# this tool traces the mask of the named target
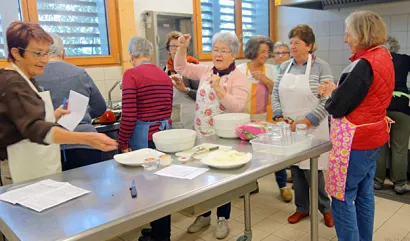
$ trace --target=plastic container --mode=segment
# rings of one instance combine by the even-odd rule
[[[295,141],[295,134],[292,133],[290,136],[292,141],[286,142],[286,139],[281,141],[269,140],[266,135],[262,135],[255,139],[250,141],[251,144],[254,151],[268,153],[276,155],[289,155],[308,149],[311,145],[313,139],[313,135],[307,135],[303,141]]]
[[[172,160],[171,156],[167,155],[161,155],[159,158],[159,165],[162,166],[168,166],[172,164]]]
[[[145,168],[143,169],[149,171],[157,169],[159,164],[159,158],[146,158],[142,164],[142,166]]]

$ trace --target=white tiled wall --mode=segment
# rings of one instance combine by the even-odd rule
[[[118,67],[93,68],[88,68],[86,69],[87,73],[91,76],[102,94],[107,101],[108,99],[108,90],[113,86],[115,82],[122,79],[122,67],[118,66]],[[121,90],[119,86],[119,84],[114,90],[112,93],[112,100],[121,100]]]
[[[280,40],[287,40],[288,32],[293,26],[303,23],[308,24],[313,28],[318,45],[318,50],[315,54],[327,62],[331,65],[334,78],[338,79],[342,71],[349,63],[350,52],[347,45],[343,43],[345,27],[344,20],[354,9],[346,9],[322,11],[320,10],[312,10],[289,7],[280,7],[278,12],[279,14],[279,21],[278,32]],[[401,46],[400,53],[406,54],[410,54],[410,1],[404,2],[363,6],[357,9],[365,9],[377,12],[382,16],[388,29],[389,34],[397,38]],[[410,86],[410,78],[408,78],[408,86]]]

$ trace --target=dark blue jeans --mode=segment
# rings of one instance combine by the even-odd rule
[[[286,187],[287,177],[286,169],[282,169],[282,170],[275,172],[275,175],[277,183],[280,189]]]
[[[374,201],[373,181],[376,169],[376,160],[381,148],[378,148],[373,150],[365,150],[361,151],[355,150],[351,151],[347,176],[345,194],[345,201],[341,201],[333,198],[332,207],[333,217],[337,235],[339,241],[371,241],[373,235],[374,213],[375,206]]]
[[[217,208],[217,217],[224,217],[227,221],[230,217],[231,209],[231,203],[229,202]],[[203,214],[202,216],[205,217],[209,217],[211,215],[211,211],[208,212]]]

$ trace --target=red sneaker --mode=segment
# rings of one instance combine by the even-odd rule
[[[304,218],[309,216],[309,213],[304,213],[296,212],[288,218],[288,222],[291,224],[293,224],[297,223],[303,219]]]

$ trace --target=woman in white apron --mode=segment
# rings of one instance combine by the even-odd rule
[[[206,136],[215,134],[215,130],[213,126],[213,116],[226,112],[237,113],[242,113],[248,97],[248,89],[246,83],[246,77],[241,71],[236,68],[234,61],[240,49],[240,42],[235,34],[225,32],[215,34],[212,41],[213,43],[212,57],[214,66],[204,65],[198,65],[187,63],[186,58],[186,49],[189,44],[191,37],[187,35],[180,37],[178,41],[179,48],[175,57],[175,69],[181,75],[190,79],[200,79],[200,83],[196,99],[195,128],[198,136]],[[215,235],[219,239],[227,237],[229,231],[227,221],[230,215],[230,203],[217,208],[218,222]],[[210,225],[210,219],[211,211],[197,218],[193,224],[188,228],[188,232],[194,233],[199,231],[203,228]]]
[[[291,30],[289,34],[292,59],[282,64],[276,79],[272,99],[273,116],[276,121],[286,120],[291,123],[292,130],[294,131],[297,124],[306,124],[308,128],[308,132],[317,138],[322,139],[329,140],[328,115],[324,108],[326,99],[319,96],[317,87],[325,80],[333,81],[333,79],[329,65],[321,59],[314,57],[310,54],[315,42],[315,37],[311,28],[307,25],[298,25]],[[310,206],[309,201],[310,171],[310,163],[308,159],[291,167],[292,179],[294,184],[296,212],[288,218],[288,222],[293,224],[298,222],[309,215]],[[325,190],[325,185],[323,172],[326,168],[327,158],[328,154],[323,154],[319,159],[319,210],[324,216],[325,224],[329,227],[334,226],[331,211],[330,200]]]
[[[267,37],[263,36],[255,36],[247,41],[245,48],[245,55],[249,62],[241,64],[237,67],[247,76],[248,81],[249,95],[247,103],[244,110],[245,113],[250,113],[252,121],[264,121],[273,122],[272,117],[271,96],[277,71],[275,66],[270,64],[266,64],[266,61],[271,57],[274,50],[281,48],[286,48],[286,51],[289,51],[287,44],[282,45],[274,46],[273,42]],[[280,190],[280,194],[284,202],[290,202],[293,198],[293,194],[287,186],[286,180],[287,178],[286,169],[282,169],[275,173],[276,180]],[[250,194],[258,193],[259,189],[259,185],[258,188]]]
[[[103,134],[93,133],[75,133],[64,130],[56,125],[55,121],[70,111],[63,111],[61,107],[54,112],[49,92],[40,92],[33,77],[43,73],[44,68],[47,64],[50,53],[49,49],[53,39],[37,24],[17,21],[10,24],[7,30],[7,44],[9,54],[8,58],[10,65],[5,69],[0,69],[0,147],[1,173],[3,184],[8,184],[27,180],[59,172],[61,171],[60,144],[82,144],[89,145],[104,151],[117,149],[117,143]]]

